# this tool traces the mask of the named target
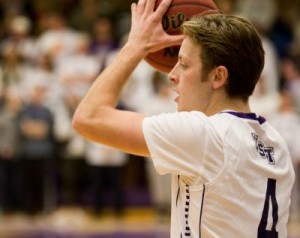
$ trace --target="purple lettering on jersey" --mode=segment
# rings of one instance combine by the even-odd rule
[[[274,152],[274,148],[272,147],[266,147],[263,142],[259,140],[257,135],[253,133],[251,133],[253,139],[254,139],[256,147],[256,149],[262,159],[267,159],[269,164],[275,165]]]

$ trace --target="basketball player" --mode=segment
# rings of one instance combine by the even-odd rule
[[[287,226],[290,202],[290,195],[294,179],[294,172],[288,150],[283,140],[265,119],[251,112],[248,103],[248,98],[252,93],[264,65],[264,53],[259,36],[253,27],[246,21],[240,18],[216,13],[198,17],[184,23],[183,28],[184,37],[167,35],[162,29],[161,20],[172,0],[164,0],[154,12],[155,0],[142,0],[132,4],[132,25],[128,40],[115,60],[98,78],[78,107],[73,119],[73,126],[86,138],[135,154],[152,158],[157,171],[162,174],[172,173],[172,197],[171,238],[191,237],[216,238],[287,237]],[[177,64],[169,74],[169,78],[173,83],[179,112],[147,117],[134,112],[115,110],[120,93],[129,76],[141,60],[149,53],[182,41]]]

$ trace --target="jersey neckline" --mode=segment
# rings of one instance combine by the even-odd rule
[[[266,119],[265,118],[261,116],[257,116],[256,114],[252,112],[248,113],[233,111],[224,111],[220,113],[227,113],[232,115],[243,119],[247,119],[257,121],[260,123],[258,124],[262,124],[266,122]]]

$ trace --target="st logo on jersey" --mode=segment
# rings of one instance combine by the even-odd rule
[[[274,148],[272,147],[266,147],[263,143],[263,142],[259,140],[257,135],[253,133],[251,133],[253,139],[254,139],[256,147],[256,149],[262,159],[267,159],[269,164],[275,165],[274,152]]]

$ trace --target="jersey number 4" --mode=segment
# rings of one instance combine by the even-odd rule
[[[261,220],[258,229],[258,234],[257,238],[278,238],[278,232],[276,231],[276,227],[278,220],[278,204],[276,198],[276,180],[270,178],[268,179],[266,195]],[[271,230],[267,230],[268,217],[269,213],[269,206],[271,202],[272,208],[272,217],[273,221],[272,225]]]

